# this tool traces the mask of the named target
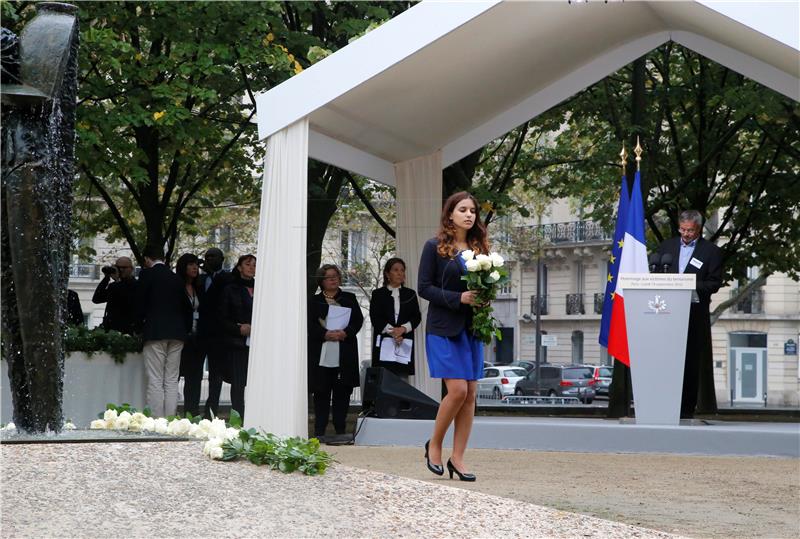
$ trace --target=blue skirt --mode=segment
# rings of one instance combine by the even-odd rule
[[[453,337],[448,337],[426,334],[427,359],[431,378],[444,378],[470,380],[476,380],[483,377],[483,343],[469,334],[463,329],[459,334]]]

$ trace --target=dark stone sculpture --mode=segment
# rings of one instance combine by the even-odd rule
[[[24,29],[18,41],[12,33],[3,28],[2,39],[2,316],[3,358],[7,361],[14,409],[13,417],[16,426],[29,432],[59,431],[63,425],[62,404],[64,351],[62,319],[65,311],[67,293],[74,152],[78,33],[77,8],[71,4],[37,3],[37,15]]]

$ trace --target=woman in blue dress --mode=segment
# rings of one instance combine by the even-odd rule
[[[444,203],[437,237],[427,241],[422,251],[418,282],[418,295],[429,301],[426,326],[426,345],[428,362],[431,378],[443,378],[448,392],[440,403],[432,436],[425,446],[425,458],[429,471],[443,476],[442,451],[443,439],[451,423],[454,423],[453,452],[446,464],[450,477],[455,473],[462,481],[475,481],[475,475],[465,472],[464,456],[473,423],[477,383],[482,374],[483,360],[483,345],[472,333],[472,306],[475,302],[476,292],[467,290],[466,283],[461,278],[466,272],[465,260],[460,256],[464,250],[471,250],[476,254],[489,254],[486,229],[480,218],[478,201],[468,192],[460,192],[450,196]]]

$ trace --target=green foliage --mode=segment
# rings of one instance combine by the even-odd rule
[[[128,335],[112,330],[108,330],[98,327],[91,330],[82,325],[75,327],[68,327],[65,334],[64,344],[66,352],[84,352],[90,357],[96,352],[104,352],[109,354],[116,363],[123,363],[127,354],[132,353],[138,353],[142,351],[142,342],[140,337]]]
[[[140,411],[128,403],[124,403],[119,405],[112,403],[107,403],[105,410],[115,410],[119,415],[123,412],[127,412],[131,415]],[[150,407],[145,407],[141,412],[144,416],[148,417],[152,417]],[[98,413],[98,418],[102,419],[105,413],[101,412],[102,413]]]
[[[289,437],[283,438],[270,433],[260,432],[253,429],[239,431],[239,437],[225,442],[223,446],[223,460],[230,461],[245,458],[256,465],[266,465],[273,469],[277,469],[285,473],[291,473],[297,470],[306,475],[318,475],[323,474],[333,460],[331,455],[320,449],[319,441],[315,438],[308,440],[297,437]]]

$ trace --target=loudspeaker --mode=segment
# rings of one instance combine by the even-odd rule
[[[367,369],[362,400],[362,409],[365,414],[375,417],[382,418],[413,419],[435,419],[438,408],[438,403],[420,391],[408,384],[386,369],[379,367],[372,367]]]

